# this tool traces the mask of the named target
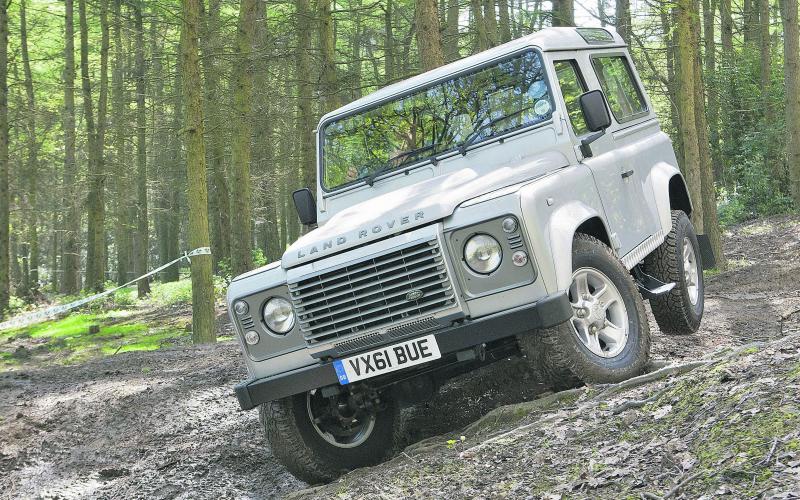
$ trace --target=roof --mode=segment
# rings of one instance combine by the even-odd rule
[[[584,28],[560,27],[550,27],[490,49],[384,87],[323,116],[320,123],[332,117],[344,114],[386,100],[415,88],[423,87],[432,82],[444,79],[449,76],[471,68],[476,67],[527,47],[535,47],[544,52],[553,51],[621,47],[626,45],[622,39],[613,29],[603,28],[614,40],[600,44],[590,44],[578,31]]]

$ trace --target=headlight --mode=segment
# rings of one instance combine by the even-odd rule
[[[502,258],[502,250],[498,241],[494,238],[486,234],[477,234],[469,239],[464,248],[464,258],[468,266],[474,271],[481,274],[488,274],[496,270],[500,265]]]
[[[294,327],[295,321],[295,315],[290,302],[284,298],[278,297],[273,297],[265,305],[263,311],[263,319],[266,325],[273,333],[282,334],[286,334]]]

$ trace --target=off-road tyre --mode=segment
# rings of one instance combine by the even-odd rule
[[[649,324],[642,299],[630,274],[610,248],[594,237],[578,233],[573,243],[573,270],[589,267],[599,270],[611,280],[620,292],[628,314],[629,334],[626,347],[614,358],[602,358],[592,353],[577,337],[569,320],[557,326],[537,330],[519,338],[520,348],[529,358],[542,382],[557,391],[576,387],[584,383],[615,383],[643,373],[649,359],[650,339]]]
[[[650,300],[652,312],[661,331],[671,335],[685,335],[697,332],[702,319],[704,308],[704,283],[699,245],[693,225],[684,211],[672,210],[672,227],[664,242],[653,252],[645,258],[644,267],[646,272],[665,283],[675,283],[676,285],[670,292]],[[697,304],[692,305],[687,287],[684,271],[683,246],[686,237],[691,242],[699,266],[698,279],[698,293]]]
[[[393,401],[387,400],[385,409],[377,413],[374,430],[364,443],[354,448],[338,448],[323,440],[311,425],[306,406],[306,393],[262,404],[260,408],[259,419],[274,457],[296,477],[310,484],[318,484],[331,482],[347,472],[362,467],[375,465],[385,460],[395,453],[402,441],[402,426],[399,406]]]

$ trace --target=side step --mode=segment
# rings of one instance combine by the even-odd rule
[[[640,266],[635,266],[632,270],[633,275],[640,292],[645,299],[652,299],[667,293],[673,289],[676,285],[675,283],[665,283],[650,275],[642,271]]]

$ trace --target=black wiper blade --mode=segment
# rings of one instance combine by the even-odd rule
[[[435,143],[431,143],[431,144],[400,153],[392,157],[388,160],[386,165],[376,170],[363,179],[371,188],[374,184],[376,178],[383,173],[393,170],[399,166],[391,163],[397,160],[403,158],[429,150],[435,147]]]
[[[467,147],[473,144],[483,131],[495,125],[500,122],[507,120],[523,113],[533,108],[532,106],[528,106],[494,119],[479,127],[467,136],[467,137],[458,147],[458,151],[462,156],[466,155]]]

